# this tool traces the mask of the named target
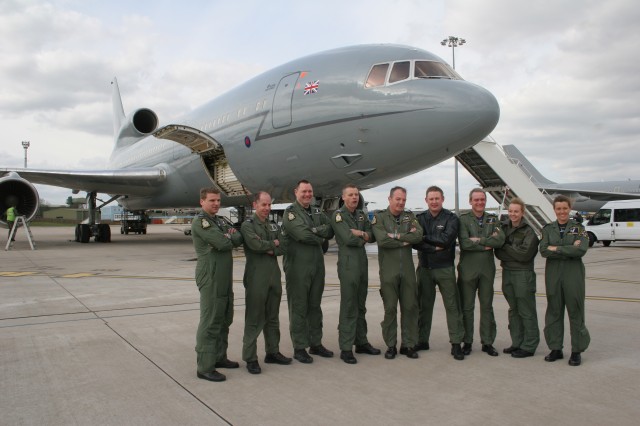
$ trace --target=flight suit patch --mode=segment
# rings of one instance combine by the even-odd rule
[[[490,224],[492,224],[496,222],[497,218],[495,217],[488,217],[485,223]]]
[[[372,222],[371,221],[372,225],[375,225],[377,222],[377,216],[374,216]]]
[[[295,215],[293,212],[289,212],[288,214],[288,218],[290,221],[294,220],[296,216]]]
[[[207,219],[202,219],[201,222],[202,228],[205,229],[209,228],[211,225],[208,221]]]
[[[342,217],[340,213],[337,213],[335,217],[335,222],[338,223],[342,222]]]

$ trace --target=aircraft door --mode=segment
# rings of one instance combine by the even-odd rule
[[[274,96],[272,111],[272,122],[273,128],[279,128],[289,126],[292,121],[292,101],[294,90],[300,73],[294,73],[282,78],[279,83]]]

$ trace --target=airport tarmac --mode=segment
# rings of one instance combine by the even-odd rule
[[[178,425],[231,424],[235,425],[362,424],[528,424],[636,425],[640,416],[640,245],[614,243],[607,248],[597,244],[584,256],[587,272],[586,323],[593,339],[580,367],[567,365],[570,343],[567,321],[564,360],[548,363],[543,360],[548,351],[543,339],[533,358],[515,359],[501,352],[510,345],[507,323],[507,303],[499,292],[493,301],[498,330],[495,345],[501,356],[491,358],[481,351],[477,329],[473,353],[460,362],[451,357],[442,302],[438,295],[429,351],[423,351],[415,361],[402,356],[390,361],[380,356],[356,355],[359,363],[349,366],[339,359],[338,337],[339,285],[336,270],[337,254],[333,246],[326,256],[326,287],[323,301],[325,346],[337,353],[331,360],[315,356],[310,366],[294,361],[289,367],[263,363],[263,338],[258,345],[262,375],[249,375],[241,358],[244,315],[243,252],[234,250],[235,317],[229,336],[229,359],[240,361],[240,369],[224,371],[228,381],[216,384],[196,378],[195,333],[199,316],[198,292],[194,280],[195,257],[190,238],[168,226],[150,224],[147,235],[120,235],[113,226],[113,243],[72,243],[73,227],[31,227],[38,250],[31,251],[21,229],[12,250],[0,252],[0,424],[9,425]],[[367,316],[370,342],[385,352],[380,327],[383,309],[379,292],[377,255],[369,252],[370,282]],[[546,304],[544,296],[544,259],[536,258],[539,324],[542,331]],[[281,305],[281,352],[292,357],[285,295]],[[500,289],[500,267],[495,288]]]

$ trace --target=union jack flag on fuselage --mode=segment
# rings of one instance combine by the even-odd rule
[[[319,84],[319,80],[317,80],[313,82],[308,82],[305,86],[304,91],[304,95],[313,94],[317,93],[318,92]]]

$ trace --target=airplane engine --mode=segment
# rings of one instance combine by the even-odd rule
[[[128,140],[132,142],[152,133],[157,129],[159,122],[158,118],[154,111],[147,108],[141,108],[130,114],[127,121],[121,127],[118,134],[118,140]]]
[[[151,110],[146,108],[142,108],[135,111],[131,116],[130,121],[130,125],[132,125],[135,130],[144,135],[147,135],[151,133],[156,130],[159,121],[157,115]]]
[[[0,211],[3,215],[11,205],[15,205],[19,215],[25,215],[27,222],[34,218],[39,208],[39,195],[36,189],[31,183],[24,179],[14,172],[10,173],[0,178]],[[6,220],[0,220],[0,224],[6,226]]]

